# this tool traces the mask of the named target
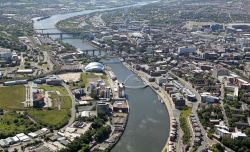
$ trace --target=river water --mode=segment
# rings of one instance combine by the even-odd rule
[[[166,142],[169,135],[169,116],[164,104],[159,101],[157,95],[151,88],[148,87],[143,89],[126,89],[126,93],[128,96],[128,100],[130,108],[130,112],[128,121],[126,129],[120,140],[116,145],[111,151],[114,152],[160,152],[163,148]],[[66,19],[74,16],[87,14],[99,11],[112,10],[122,8],[137,7],[151,3],[152,2],[143,2],[133,5],[115,8],[88,10],[80,12],[64,14],[55,15],[47,19],[39,21],[34,22],[34,29],[40,29],[55,28],[55,25],[58,21]],[[116,75],[119,81],[122,82],[127,79],[127,77],[133,73],[120,63],[114,62],[115,64],[110,63],[112,64],[108,64]],[[90,46],[84,43],[79,39],[65,39],[64,41],[78,48],[83,49]],[[126,85],[131,86],[142,86],[143,84],[142,80],[135,75],[133,75],[126,81]],[[45,32],[61,32],[56,29],[50,29]]]
[[[128,121],[126,129],[121,139],[117,144],[112,150],[112,152],[160,152],[165,144],[169,133],[169,116],[164,104],[159,101],[157,96],[155,92],[149,87],[142,89],[126,89],[125,91],[128,96],[128,100],[130,108],[130,112]],[[129,76],[134,73],[129,70],[121,63],[117,63],[115,64],[109,64],[112,70],[116,75],[119,81],[123,83],[126,79],[126,86],[143,86],[142,80],[135,75]]]

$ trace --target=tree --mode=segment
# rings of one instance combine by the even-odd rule
[[[246,135],[249,136],[250,136],[250,128],[247,128],[245,131]]]
[[[97,130],[95,137],[96,141],[100,142],[108,138],[110,133],[111,133],[111,128],[108,124],[108,126],[103,126]]]
[[[17,150],[15,147],[13,152],[18,152],[18,148]]]
[[[225,148],[226,147],[224,147],[220,144],[218,143],[212,146],[212,151],[215,152],[224,152]]]
[[[0,109],[0,115],[3,115],[4,114],[4,110],[2,109]]]
[[[105,123],[104,120],[100,119],[101,118],[96,118],[92,124],[91,123],[91,127],[95,129],[99,128]]]
[[[80,152],[89,152],[90,150],[89,145],[85,144],[84,144]]]

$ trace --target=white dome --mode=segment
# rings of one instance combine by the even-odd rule
[[[104,70],[104,65],[98,62],[92,62],[88,64],[84,69],[86,72],[103,72]]]

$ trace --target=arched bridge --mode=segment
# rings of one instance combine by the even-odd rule
[[[140,89],[148,87],[147,83],[146,86],[144,82],[143,81],[143,85],[135,86],[126,85],[126,82],[132,77],[137,75],[135,74],[132,74],[128,75],[126,79],[125,79],[123,83],[125,86],[125,88],[134,89]]]

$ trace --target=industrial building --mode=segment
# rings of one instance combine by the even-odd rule
[[[173,101],[175,105],[175,108],[178,109],[183,109],[185,106],[185,100],[181,94],[180,93],[176,93],[171,95]]]
[[[208,92],[203,92],[201,95],[201,100],[202,102],[211,103],[218,103],[219,102],[219,98],[215,96],[213,96]]]
[[[12,53],[10,49],[2,48],[0,48],[0,60],[1,60],[5,62],[10,62],[12,58]]]
[[[129,108],[128,104],[126,100],[123,100],[119,101],[115,101],[113,105],[113,112],[117,112],[128,113],[129,112]]]
[[[58,86],[62,85],[62,80],[60,79],[56,76],[52,76],[53,77],[49,77],[47,80],[46,78],[46,84],[51,85]]]
[[[188,47],[179,47],[178,50],[178,54],[181,55],[188,55],[190,53],[195,53],[196,52],[196,48],[194,46],[190,46]]]
[[[111,71],[108,71],[108,73],[110,77],[113,81],[117,79],[116,75]]]
[[[106,102],[99,101],[98,103],[97,101],[96,107],[97,115],[107,115],[108,114],[110,110],[109,109],[109,104],[105,103]]]
[[[18,69],[16,73],[19,74],[32,74],[33,73],[33,69]]]

